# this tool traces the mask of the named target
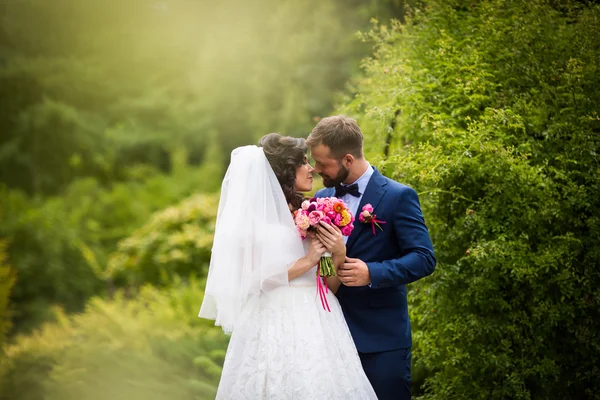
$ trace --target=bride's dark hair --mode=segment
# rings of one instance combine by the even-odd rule
[[[306,155],[308,147],[304,139],[285,136],[275,133],[271,133],[262,137],[259,141],[259,146],[262,147],[268,161],[274,171],[279,183],[282,188],[287,201],[294,209],[300,208],[301,204],[304,199],[303,195],[296,191],[295,185],[296,177],[296,169],[301,166],[306,162]]]

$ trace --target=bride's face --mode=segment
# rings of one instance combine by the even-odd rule
[[[312,177],[314,170],[310,164],[309,164],[307,156],[305,156],[303,165],[297,167],[296,172],[295,189],[299,192],[308,192],[312,190],[313,176]]]

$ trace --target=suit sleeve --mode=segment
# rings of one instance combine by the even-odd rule
[[[394,208],[392,225],[398,242],[400,253],[399,258],[378,262],[367,262],[371,277],[371,288],[375,289],[408,284],[431,274],[436,264],[432,243],[424,220],[417,194],[411,187],[404,187],[397,197]]]

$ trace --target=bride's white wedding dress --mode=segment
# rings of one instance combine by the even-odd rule
[[[288,283],[288,269],[307,253],[308,243],[303,244],[295,225],[283,191],[262,149],[256,146],[245,146],[234,150],[222,185],[211,258],[203,302],[199,313],[200,317],[212,319],[228,333],[232,333],[223,368],[216,399],[239,400],[276,399],[289,400],[354,400],[377,399],[363,370],[358,354],[336,297],[330,291],[327,296],[331,312],[324,310],[317,292],[316,279],[316,266],[298,278]]]
[[[291,281],[288,287],[282,287],[263,294],[247,303],[233,332],[228,349],[216,399],[308,399],[312,400],[337,399],[377,399],[375,394],[362,368],[358,354],[336,297],[331,291],[327,296],[331,312],[324,310],[317,294],[316,279],[316,266],[303,275]]]

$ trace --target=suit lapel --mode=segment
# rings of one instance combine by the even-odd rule
[[[346,246],[349,250],[352,246],[367,224],[360,222],[358,215],[361,211],[363,206],[367,204],[371,204],[375,210],[386,192],[385,186],[387,185],[387,181],[375,167],[373,173],[357,210],[357,215],[355,215],[354,229],[348,239]]]

